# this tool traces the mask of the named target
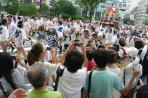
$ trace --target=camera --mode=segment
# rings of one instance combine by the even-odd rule
[[[83,43],[75,42],[75,46],[79,46],[79,48],[82,44]]]
[[[74,40],[75,44],[75,46],[79,46],[79,47],[83,44],[79,42],[81,41],[80,40]]]

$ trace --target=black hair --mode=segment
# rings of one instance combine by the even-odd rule
[[[102,44],[98,46],[97,49],[105,49],[105,46]]]
[[[94,56],[94,50],[92,49],[88,49],[86,52],[87,58],[89,61],[93,60]]]
[[[95,27],[91,26],[91,29],[94,33],[95,31]]]
[[[124,38],[120,38],[119,43],[120,46],[123,47],[126,45],[126,40]]]
[[[113,44],[113,46],[116,52],[118,52],[120,48],[121,47],[117,44]]]
[[[95,52],[94,56],[94,60],[99,68],[105,68],[108,62],[109,53],[108,50],[104,49],[97,49]]]
[[[40,31],[44,31],[45,29],[43,25],[41,26],[40,26],[38,30]]]
[[[23,22],[21,21],[19,21],[17,26],[20,28],[24,27],[23,26]]]
[[[59,25],[62,25],[63,24],[61,20],[58,21]]]
[[[31,66],[33,64],[35,63],[33,62],[39,61],[39,58],[42,52],[43,52],[43,48],[44,49],[42,44],[35,44],[32,48],[28,53],[27,60],[28,60],[28,64]]]
[[[140,49],[144,47],[144,43],[140,40],[136,40],[134,46],[138,49]]]
[[[12,73],[14,66],[13,60],[10,54],[6,53],[2,52],[4,53],[0,53],[0,78],[3,77],[5,78],[12,88],[13,90],[17,88],[16,84],[15,83],[12,76]]]
[[[2,21],[2,25],[5,25],[7,23],[7,19],[3,19]]]
[[[141,87],[137,90],[136,98],[148,98],[148,84],[145,85]]]
[[[87,34],[89,34],[89,31],[87,30],[82,31]]]
[[[21,17],[20,16],[16,19],[21,20]]]
[[[66,57],[65,60],[64,64],[67,68],[68,71],[72,73],[75,73],[79,68],[80,70],[84,61],[84,55],[80,52],[78,50],[74,50],[70,52],[69,52]]]
[[[111,49],[109,49],[109,53],[108,62],[109,64],[113,64],[117,62],[117,52]]]
[[[54,35],[58,36],[56,30],[57,29],[51,29],[51,34]]]
[[[118,33],[117,30],[114,30],[113,33],[116,34]]]

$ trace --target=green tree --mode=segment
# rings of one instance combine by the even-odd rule
[[[88,11],[89,12],[89,16],[90,20],[91,21],[93,13],[94,13],[97,7],[101,2],[105,2],[107,0],[77,0],[76,3],[80,5],[81,8]]]
[[[124,17],[123,23],[129,25],[134,25],[134,20],[132,20],[128,17],[126,17],[125,19]]]
[[[7,0],[7,5],[8,6],[4,7],[5,11],[11,14],[16,14],[18,12],[19,4],[18,0]]]
[[[57,16],[57,17],[61,16],[63,18],[71,18],[69,17],[73,18],[77,16],[78,14],[78,10],[70,1],[66,0],[59,0],[55,2],[50,10],[50,15],[53,16]]]
[[[19,11],[18,11],[20,15],[27,16],[36,16],[38,11],[36,8],[37,7],[33,4],[23,4],[19,6]]]
[[[143,23],[144,25],[148,25],[148,19],[144,19]]]
[[[40,7],[39,12],[42,16],[49,16],[49,9],[48,5],[47,5],[44,3],[42,3]]]

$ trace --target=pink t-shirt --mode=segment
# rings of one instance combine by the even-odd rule
[[[90,61],[88,61],[87,71],[91,71],[95,66],[96,64],[94,60]]]

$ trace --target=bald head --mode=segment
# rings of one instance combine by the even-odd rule
[[[29,81],[32,85],[34,88],[39,88],[45,85],[46,82],[48,78],[48,71],[46,67],[45,67],[43,63],[36,62],[38,63],[33,64],[29,69],[27,72],[27,77]]]

